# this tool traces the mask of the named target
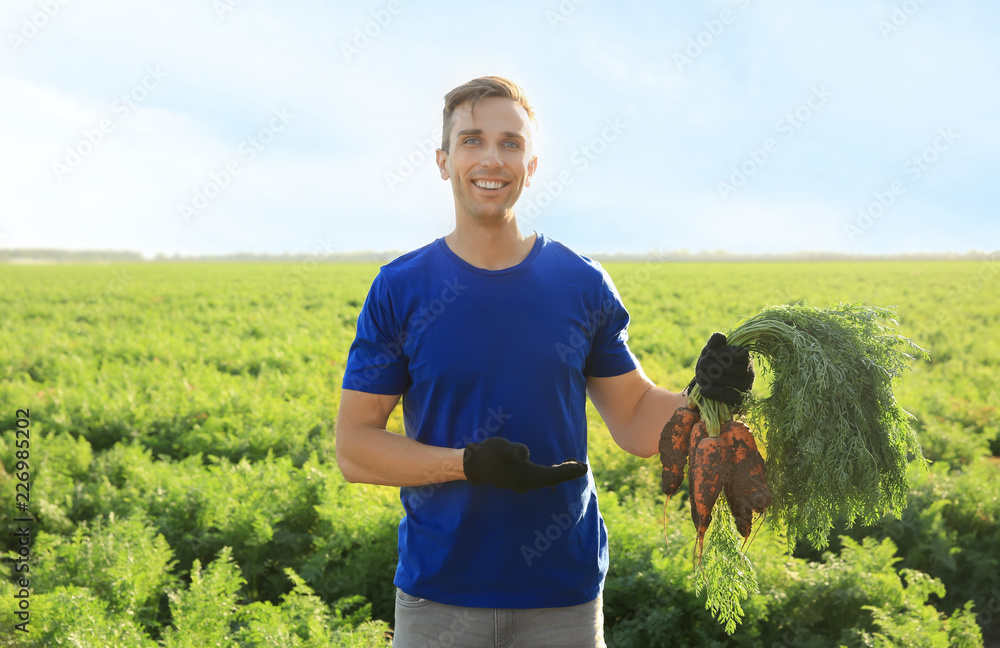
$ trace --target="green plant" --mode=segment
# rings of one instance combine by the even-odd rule
[[[0,626],[6,629],[0,640],[0,646],[17,646],[21,648],[156,648],[156,643],[144,634],[140,626],[128,611],[115,613],[107,603],[86,587],[60,585],[46,592],[33,595],[31,599],[31,618],[27,633],[8,629],[18,622],[12,618],[9,602],[14,600],[12,587],[5,582],[0,584]]]
[[[172,623],[163,633],[163,644],[165,648],[200,648],[204,646],[212,646],[222,648],[234,648],[238,645],[233,636],[232,627],[238,617],[237,594],[244,582],[237,566],[233,561],[231,548],[225,547],[207,569],[203,570],[200,561],[196,559],[190,573],[190,584],[186,590],[174,590],[169,594]]]
[[[160,597],[174,579],[170,571],[173,564],[173,554],[165,539],[140,515],[122,520],[112,513],[106,518],[98,518],[91,524],[82,523],[69,539],[40,531],[34,547],[35,562],[31,567],[32,581],[38,584],[36,591],[45,592],[60,587],[85,587],[108,605],[111,614],[130,617],[147,629],[156,625]]]
[[[806,648],[841,645],[851,648],[873,645],[968,646],[982,646],[983,642],[971,608],[967,607],[948,617],[929,604],[929,597],[942,595],[944,591],[940,581],[922,573],[909,570],[896,571],[895,545],[888,539],[878,542],[871,537],[859,542],[842,537],[843,548],[839,555],[826,554],[822,562],[786,563],[781,571],[771,567],[762,577],[762,587],[773,588],[780,596],[769,610],[770,626],[762,638],[767,646],[794,646]]]
[[[327,610],[334,645],[384,645],[385,628],[391,621],[396,529],[402,510],[395,489],[346,484],[334,463],[334,431],[343,367],[360,307],[377,264],[247,264],[141,263],[128,265],[0,266],[0,402],[0,430],[14,429],[16,407],[32,409],[32,512],[37,543],[73,545],[78,527],[91,537],[97,526],[144,519],[146,544],[161,534],[173,554],[167,589],[184,593],[196,558],[204,574],[227,544],[244,582],[236,594],[237,613],[258,603],[271,606],[257,621],[262,634],[298,628],[284,598],[296,589],[286,570],[299,574]],[[908,585],[903,568],[921,571],[945,584],[946,594],[925,599],[954,626],[974,619],[958,614],[971,600],[987,645],[1000,643],[1000,512],[998,501],[1000,437],[999,342],[992,333],[1000,323],[999,275],[984,262],[886,263],[699,263],[607,264],[631,314],[629,343],[653,382],[676,391],[688,383],[691,367],[710,333],[775,303],[858,301],[895,305],[900,331],[930,349],[931,359],[918,361],[894,390],[899,404],[913,415],[923,452],[938,463],[926,474],[910,466],[908,501],[901,520],[890,517],[873,526],[833,527],[830,546],[837,557],[844,546],[837,536],[891,538],[901,561],[878,569]],[[881,597],[852,598],[860,616],[840,609],[828,626],[815,625],[813,604],[798,605],[805,581],[833,602],[846,600],[852,581],[815,567],[827,563],[818,550],[785,555],[786,542],[764,521],[746,552],[757,571],[759,593],[743,601],[744,622],[728,637],[696,593],[691,557],[694,539],[681,486],[668,508],[665,546],[658,462],[628,455],[615,445],[594,407],[587,403],[589,457],[609,531],[612,557],[604,594],[608,645],[792,646],[796,627],[836,634],[849,626],[891,637],[861,605],[889,609]],[[81,567],[69,586],[33,581],[31,648],[69,637],[147,647],[173,625],[166,595],[149,626],[115,610],[129,590]],[[0,434],[0,493],[13,497],[14,436]],[[0,644],[24,638],[10,635],[10,579],[0,579]],[[10,529],[16,508],[0,506],[0,529]],[[402,407],[390,415],[389,429],[403,430]],[[8,556],[16,538],[0,532],[0,547]],[[228,626],[231,638],[243,627],[238,619]],[[767,396],[767,375],[754,392]]]

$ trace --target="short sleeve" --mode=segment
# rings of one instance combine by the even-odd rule
[[[629,315],[611,278],[602,267],[601,306],[600,315],[594,319],[594,331],[590,353],[587,358],[584,370],[585,375],[595,377],[611,377],[630,372],[640,365],[628,346],[628,333]]]
[[[374,280],[358,317],[356,336],[350,348],[342,388],[384,395],[401,395],[409,385],[408,358],[405,354],[401,329],[393,313],[390,294],[385,276],[381,272]]]

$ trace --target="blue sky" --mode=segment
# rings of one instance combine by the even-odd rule
[[[813,3],[772,0],[660,3],[577,0],[493,3],[287,0],[184,0],[128,3],[103,0],[6,0],[0,8],[0,248],[129,249],[145,254],[316,253],[416,248],[448,232],[455,222],[450,186],[436,174],[431,148],[438,144],[443,94],[460,83],[485,74],[505,75],[525,87],[540,123],[538,173],[516,209],[524,231],[538,230],[584,253],[726,250],[748,254],[814,250],[867,253],[994,251],[999,248],[1000,66],[1000,7],[985,0]]]

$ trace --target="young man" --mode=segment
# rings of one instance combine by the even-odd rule
[[[608,564],[607,532],[597,506],[596,488],[587,463],[586,397],[588,393],[619,447],[644,458],[656,454],[663,424],[687,397],[655,386],[647,379],[627,344],[628,315],[609,276],[599,265],[541,234],[525,235],[519,230],[513,207],[538,166],[532,147],[535,116],[521,88],[506,79],[485,76],[453,89],[445,98],[443,141],[436,158],[442,179],[451,181],[456,219],[453,232],[380,268],[362,309],[346,369],[336,431],[337,461],[347,481],[399,486],[405,513],[400,525],[394,646],[408,648],[420,646],[604,646],[601,593]],[[698,383],[731,399],[750,387],[753,373],[744,349],[720,346],[715,337],[699,361]],[[406,437],[386,431],[387,419],[401,397]]]

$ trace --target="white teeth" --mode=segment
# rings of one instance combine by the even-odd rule
[[[503,186],[505,184],[501,182],[491,181],[475,181],[476,186],[486,189],[497,189]]]

